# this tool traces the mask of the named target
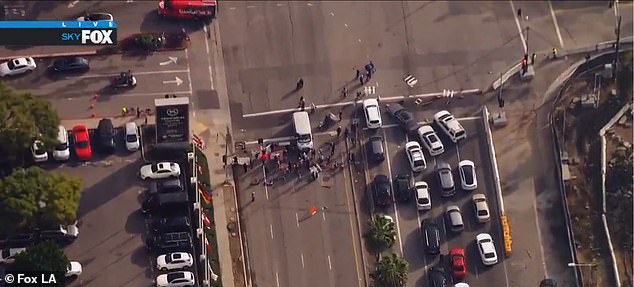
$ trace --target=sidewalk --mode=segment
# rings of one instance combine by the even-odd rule
[[[240,232],[233,232],[229,233],[228,226],[229,223],[236,223],[238,220],[237,207],[234,190],[230,173],[228,179],[229,183],[225,184],[226,177],[222,157],[225,153],[225,133],[216,127],[205,124],[193,119],[192,124],[194,134],[202,138],[206,144],[206,148],[203,152],[207,158],[210,172],[210,178],[212,189],[214,217],[219,258],[220,270],[220,275],[223,287],[240,287],[245,286],[242,259],[242,251],[239,240]],[[232,254],[238,252],[238,257]]]

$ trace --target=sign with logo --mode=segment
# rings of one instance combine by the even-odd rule
[[[115,21],[100,20],[96,21],[0,21],[0,45],[62,45],[66,46],[83,45],[100,46],[117,44],[117,26]]]
[[[185,143],[189,142],[189,130],[189,97],[178,97],[176,98],[155,99],[156,131],[156,140],[157,144],[170,143]]]

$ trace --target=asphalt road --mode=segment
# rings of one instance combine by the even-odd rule
[[[285,179],[271,166],[265,172],[259,163],[255,168],[236,177],[239,181],[240,191],[241,212],[244,223],[243,227],[248,241],[248,252],[250,260],[250,272],[255,286],[359,286],[364,275],[362,270],[358,235],[349,170],[324,171],[319,180],[313,181],[305,170],[301,179],[294,173]],[[319,147],[333,139],[328,135],[315,136],[315,146]],[[333,157],[340,162],[345,153],[344,143],[339,143]],[[267,179],[275,183],[271,186],[264,186],[261,181],[266,174]],[[317,214],[310,215],[311,206],[317,209]],[[260,180],[259,185],[250,185],[255,180]],[[330,153],[329,149],[323,148],[326,154]],[[256,195],[252,202],[251,193]]]

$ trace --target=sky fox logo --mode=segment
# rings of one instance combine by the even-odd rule
[[[81,44],[86,45],[113,45],[112,34],[113,30],[81,30],[81,33],[62,33],[61,37],[62,41],[81,41]]]

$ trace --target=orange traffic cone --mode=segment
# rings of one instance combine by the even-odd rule
[[[309,210],[310,217],[311,216],[313,216],[317,214],[317,208],[313,206],[311,206]]]

